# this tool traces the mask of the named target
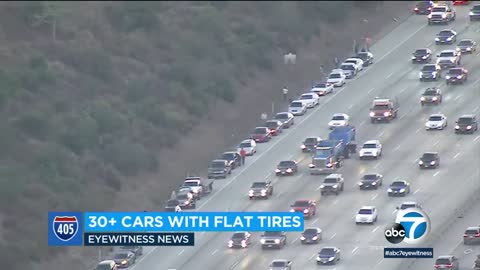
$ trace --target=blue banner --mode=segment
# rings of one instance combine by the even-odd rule
[[[297,212],[182,212],[178,213],[158,212],[88,212],[84,214],[84,232],[190,232],[209,231],[213,232],[234,231],[247,231],[251,232],[260,231],[303,231],[304,227],[304,217],[303,213]]]

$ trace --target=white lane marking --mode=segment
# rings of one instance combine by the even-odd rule
[[[374,233],[381,227],[379,226],[375,227],[372,231],[372,233]]]
[[[311,260],[318,254],[314,254],[308,259]]]
[[[369,90],[368,93],[370,93],[376,89],[374,88],[373,88]]]
[[[372,201],[376,199],[378,196],[378,194],[375,194],[371,199]]]
[[[241,261],[237,261],[229,268],[232,269],[236,268],[236,267],[240,262]]]
[[[338,203],[338,199],[335,199],[337,200],[333,201],[332,205],[334,205]]]
[[[331,240],[336,236],[336,233],[335,233],[328,239]]]
[[[434,178],[436,176],[441,172],[437,171],[439,172],[435,172],[433,175]]]
[[[393,151],[396,151],[400,149],[400,145],[399,145],[393,149],[395,150]]]
[[[416,34],[428,25],[426,24],[425,24],[419,28],[414,32],[404,39],[402,40],[404,41],[400,42],[394,47],[384,55],[376,60],[377,63],[393,52],[409,40]]]
[[[348,108],[349,110],[353,108],[354,105],[352,103]]]
[[[429,46],[433,45],[433,41],[429,43],[428,42],[427,47],[431,47]]]
[[[393,76],[394,72],[390,73],[389,76],[388,74],[386,78],[388,79],[389,78],[392,76]]]
[[[178,254],[178,256],[182,255],[184,253],[185,249],[182,249]]]
[[[413,194],[419,193],[418,192],[422,189],[419,189],[415,190]]]
[[[419,132],[421,129],[422,128],[418,128],[416,131],[416,133],[420,133]]]
[[[398,92],[400,93],[404,92],[408,87],[406,87],[402,89]]]
[[[473,250],[471,249],[467,249],[464,251],[464,255],[465,253],[466,255],[471,253]]]
[[[360,126],[364,125],[366,122],[367,121],[363,121],[358,125]]]
[[[456,159],[461,153],[458,153],[452,158]]]
[[[217,249],[215,250],[211,253],[212,256],[216,254],[219,250]]]
[[[352,219],[355,219],[356,218],[356,214],[352,216]]]
[[[480,78],[478,79],[473,83],[474,85],[478,83],[480,80]],[[480,53],[478,54],[476,55],[479,56],[480,54]]]
[[[472,267],[473,270],[475,267],[475,263]]]
[[[473,110],[473,112],[479,111],[478,110],[480,107],[480,106],[476,106]]]
[[[480,136],[477,136],[473,141],[476,142],[479,138],[480,140]]]
[[[277,193],[276,193],[275,197],[279,197],[281,194],[281,192]]]
[[[319,218],[315,219],[312,223],[312,225],[317,223],[319,220]]]
[[[137,263],[143,261],[144,258],[150,254],[156,249],[154,248],[152,249],[146,253],[144,253],[142,257],[136,261]],[[130,269],[132,270],[136,268],[137,264],[134,264]]]
[[[353,254],[354,253],[358,250],[359,247],[355,247],[352,251],[351,253]]]
[[[291,240],[291,244],[293,244],[300,238],[295,238],[292,242]]]
[[[384,259],[383,258],[379,260],[376,264],[377,265],[381,264],[382,263]]]
[[[395,209],[392,213],[393,214],[397,212],[399,210]]]
[[[476,56],[480,56],[480,52],[476,54]]]
[[[374,167],[375,169],[380,166],[381,162],[378,162]]]
[[[459,95],[453,99],[455,100],[455,101],[461,98],[462,96],[463,95]]]
[[[320,190],[321,188],[321,186],[318,186],[316,189],[316,191]]]
[[[385,132],[386,131],[382,131],[379,135],[379,137],[383,136]]]
[[[440,140],[437,140],[434,144],[433,146],[435,146],[440,143]]]

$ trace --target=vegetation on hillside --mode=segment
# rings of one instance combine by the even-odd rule
[[[272,70],[272,57],[304,44],[319,31],[318,26],[322,23],[334,23],[346,16],[351,5],[367,5],[367,3],[335,2],[195,2],[39,2],[6,2],[0,6],[0,58],[3,64],[0,68],[0,148],[0,210],[1,232],[0,251],[6,259],[3,263],[5,269],[23,269],[27,260],[34,262],[54,255],[62,249],[46,249],[46,210],[88,210],[108,209],[116,192],[130,186],[126,179],[145,171],[156,171],[158,149],[172,146],[181,135],[189,132],[196,122],[208,112],[208,108],[216,99],[234,103],[238,86],[255,76],[256,70]]]

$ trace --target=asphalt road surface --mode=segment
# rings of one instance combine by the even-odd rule
[[[479,113],[480,69],[479,52],[464,56],[461,63],[470,71],[468,81],[463,85],[446,86],[444,80],[437,82],[419,82],[418,75],[421,65],[410,63],[411,54],[416,48],[429,47],[435,54],[444,49],[454,48],[454,45],[440,46],[434,45],[434,37],[443,28],[452,28],[459,33],[458,39],[480,37],[480,23],[470,23],[468,19],[468,7],[457,7],[457,20],[449,26],[427,26],[426,16],[413,16],[401,24],[371,48],[375,58],[375,64],[366,68],[353,80],[348,81],[346,87],[335,90],[334,94],[321,98],[320,106],[297,118],[296,125],[268,143],[260,145],[256,156],[248,158],[245,167],[237,169],[228,179],[215,181],[215,191],[200,201],[198,211],[288,211],[291,203],[298,199],[317,199],[317,215],[306,222],[305,226],[319,226],[323,231],[323,240],[317,245],[304,246],[300,244],[299,233],[288,233],[288,245],[280,250],[262,250],[259,244],[259,233],[253,233],[252,247],[242,250],[229,250],[226,245],[232,233],[196,233],[196,247],[169,247],[147,248],[146,253],[131,269],[146,270],[268,269],[269,263],[274,259],[292,259],[294,269],[433,269],[434,259],[383,259],[383,246],[391,247],[383,236],[384,226],[393,221],[395,208],[404,201],[417,201],[423,205],[432,222],[432,230],[427,243],[421,246],[434,248],[434,257],[452,253],[460,258],[461,269],[472,269],[474,256],[480,252],[480,247],[463,247],[462,237],[465,227],[480,224],[479,184],[480,174],[480,132],[470,135],[454,135],[454,121],[462,114]],[[302,154],[299,147],[304,137],[313,136],[327,137],[329,132],[327,124],[333,113],[343,113],[350,114],[353,125],[357,127],[357,138],[359,145],[369,139],[379,139],[384,147],[380,160],[360,161],[357,156],[346,161],[340,172],[345,177],[345,191],[338,196],[320,196],[319,187],[324,176],[311,176],[308,171],[309,155]],[[399,117],[388,124],[371,124],[368,115],[371,103],[375,96],[397,98],[400,104]],[[267,179],[274,181],[275,194],[268,201],[249,201],[247,195],[251,182]],[[336,246],[342,250],[342,259],[336,266],[317,266],[315,262],[316,253],[324,246]],[[363,205],[374,205],[380,210],[377,224],[359,226],[354,223],[355,212]],[[360,191],[357,184],[361,176],[369,171],[384,174],[384,186],[377,191]],[[430,86],[439,86],[444,93],[443,103],[437,106],[420,106],[419,98],[424,89]],[[300,172],[295,176],[277,178],[272,173],[279,161],[293,158],[300,162]],[[405,179],[411,182],[412,192],[404,198],[388,198],[386,191],[389,184],[395,179]],[[441,167],[435,170],[419,170],[417,164],[418,157],[425,151],[436,151],[440,153]],[[429,114],[443,112],[449,119],[448,129],[441,131],[425,131],[424,124]]]

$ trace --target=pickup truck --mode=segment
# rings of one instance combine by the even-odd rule
[[[190,176],[185,178],[185,180],[183,184],[180,188],[185,187],[187,187],[191,189],[197,198],[198,199],[199,199],[204,195],[211,193],[213,189],[213,181],[208,182],[200,177],[194,176]]]
[[[393,99],[380,98],[376,97],[378,98],[375,98],[372,104],[369,115],[371,120],[371,123],[374,123],[378,121],[382,121],[389,122],[393,119],[397,117],[399,106],[397,101]]]

